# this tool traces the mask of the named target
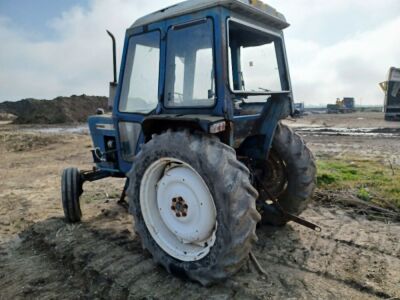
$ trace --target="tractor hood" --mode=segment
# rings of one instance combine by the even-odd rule
[[[186,14],[192,13],[214,7],[221,6],[236,12],[247,16],[253,19],[267,24],[281,30],[290,26],[286,21],[285,17],[274,8],[258,0],[188,0],[152,13],[137,20],[131,27],[132,28],[142,26],[161,21]]]

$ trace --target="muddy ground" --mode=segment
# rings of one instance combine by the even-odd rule
[[[157,299],[283,299],[337,299],[400,299],[400,224],[389,220],[383,222],[372,219],[367,215],[355,214],[353,209],[315,200],[302,216],[324,228],[320,234],[292,223],[281,229],[262,227],[257,230],[259,240],[254,250],[254,254],[263,268],[267,270],[268,276],[260,275],[251,263],[232,278],[221,284],[208,288],[173,277],[152,262],[150,255],[142,250],[139,239],[135,234],[132,225],[133,221],[124,208],[116,204],[124,182],[118,179],[107,179],[94,183],[86,184],[82,204],[84,221],[77,225],[68,225],[63,222],[60,200],[60,174],[63,168],[73,165],[85,169],[91,168],[90,140],[87,135],[76,132],[52,130],[43,132],[7,125],[0,125],[0,250],[0,299],[140,299],[144,298]],[[289,123],[296,125],[318,157],[325,156],[339,157],[345,155],[363,156],[373,159],[399,159],[400,139],[395,135],[346,135],[307,130],[313,125],[317,126],[351,128],[349,116],[334,116],[341,119],[330,124],[327,118],[310,116]],[[399,128],[400,124],[383,122],[380,126],[382,114],[356,116],[369,121],[353,127],[386,128]]]
[[[386,164],[388,164],[389,159],[393,164],[400,165],[400,122],[391,122],[385,121],[382,113],[357,113],[353,114],[316,114],[307,116],[298,119],[286,120],[285,123],[292,127],[303,136],[317,157],[330,157],[334,158],[351,157],[380,160]]]

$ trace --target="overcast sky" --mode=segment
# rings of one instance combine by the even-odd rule
[[[138,1],[133,0],[0,0],[0,101],[17,100],[30,97],[50,99],[61,95],[66,96],[74,94],[108,95],[108,83],[112,78],[111,53],[111,43],[104,30],[109,28],[117,36],[119,61],[124,32],[137,18],[144,14],[181,1],[167,0]],[[291,26],[286,32],[286,41],[293,87],[296,101],[303,101],[307,104],[325,104],[333,101],[338,97],[355,96],[358,104],[382,104],[383,95],[378,86],[379,81],[384,81],[390,66],[400,67],[400,0],[270,0],[265,1],[284,13]]]

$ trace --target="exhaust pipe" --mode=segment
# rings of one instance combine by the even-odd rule
[[[108,30],[106,30],[106,31],[111,38],[112,39],[113,51],[113,80],[114,81],[110,82],[109,92],[108,107],[111,111],[112,110],[115,96],[116,92],[117,84],[117,76],[116,57],[116,41],[114,35]]]

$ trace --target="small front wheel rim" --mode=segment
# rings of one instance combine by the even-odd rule
[[[140,186],[140,205],[143,218],[147,228],[155,242],[169,255],[181,261],[196,261],[205,257],[210,251],[216,240],[217,220],[217,212],[212,195],[206,183],[197,171],[187,163],[174,158],[161,158],[150,165],[143,175]]]

